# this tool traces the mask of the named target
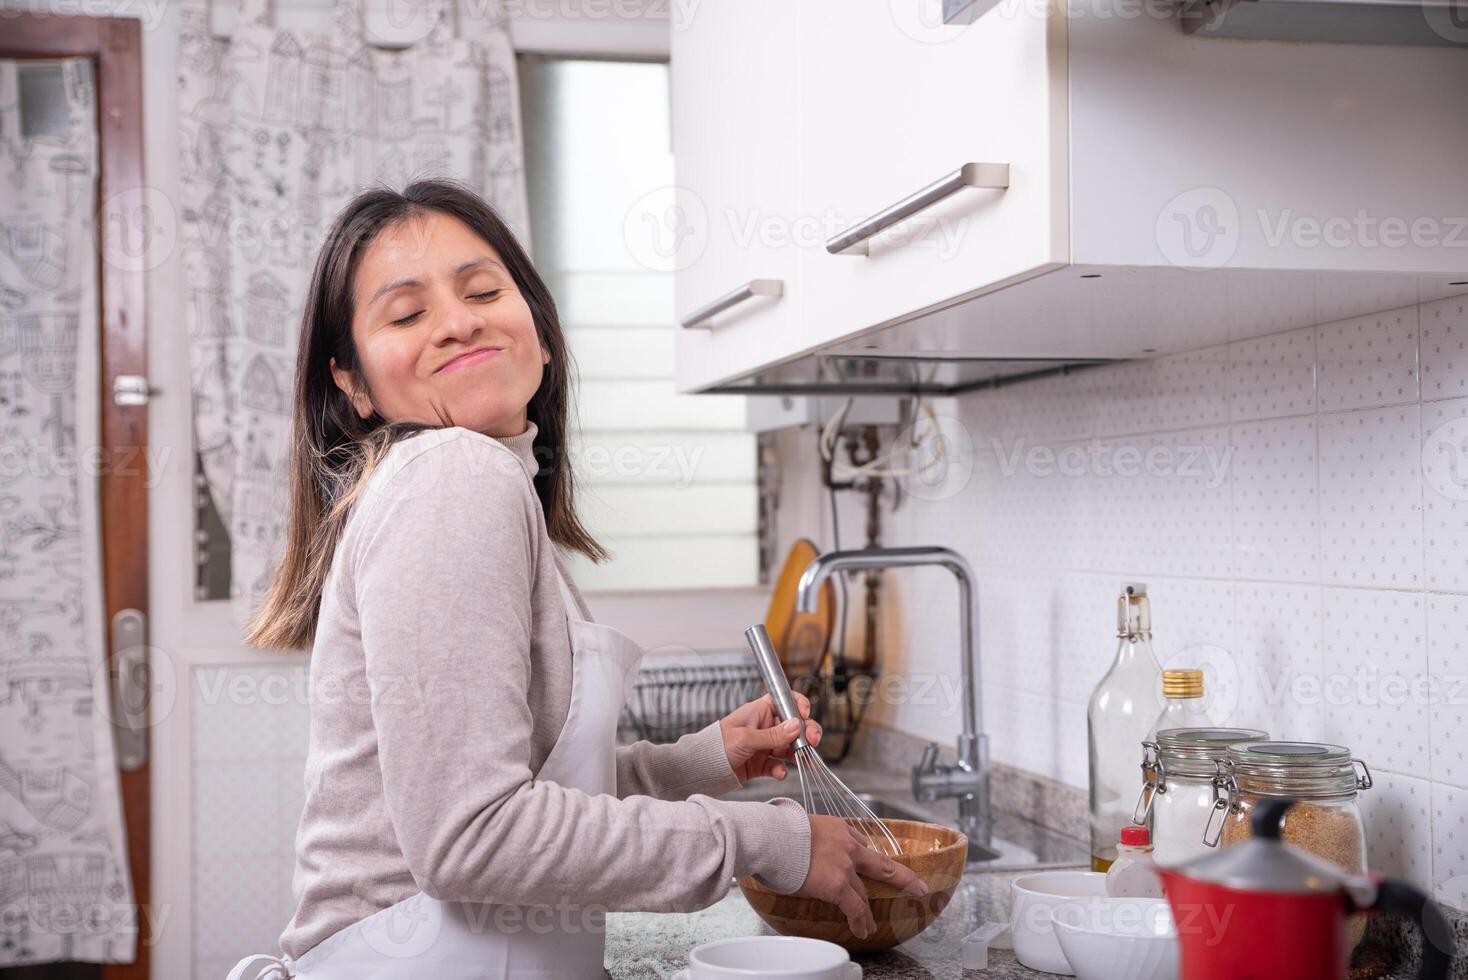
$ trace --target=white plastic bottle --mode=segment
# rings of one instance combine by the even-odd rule
[[[1106,873],[1105,888],[1108,897],[1163,897],[1163,890],[1153,855],[1153,847],[1148,829],[1138,826],[1129,826],[1121,830],[1117,857]]]

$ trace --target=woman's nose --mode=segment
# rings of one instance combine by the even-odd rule
[[[442,313],[436,318],[433,330],[433,342],[440,343],[449,340],[470,340],[485,327],[485,321],[482,312],[465,300],[456,298],[440,308]]]

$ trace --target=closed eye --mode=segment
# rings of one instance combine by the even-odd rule
[[[402,326],[408,325],[415,321],[423,312],[420,310],[401,318],[391,321],[392,324]],[[468,298],[475,299],[487,299],[492,298],[502,292],[501,288],[489,291],[473,294]]]

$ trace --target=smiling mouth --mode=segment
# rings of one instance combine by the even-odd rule
[[[468,367],[487,360],[502,352],[504,348],[496,347],[484,347],[458,356],[438,368],[434,373],[442,373]]]

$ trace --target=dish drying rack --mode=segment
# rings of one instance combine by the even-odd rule
[[[618,724],[618,739],[623,745],[640,739],[664,745],[705,727],[746,702],[765,695],[767,689],[752,655],[732,652],[652,659],[638,673]],[[836,671],[829,655],[823,659],[821,674],[790,677],[791,688],[812,700],[812,718],[822,725],[822,741],[817,750],[828,763],[837,764],[846,757],[870,692],[871,675],[842,666]]]
[[[621,742],[643,739],[661,744],[675,742],[683,735],[698,731],[747,702],[763,695],[765,687],[753,658],[709,654],[642,668],[636,677],[624,709],[618,732]]]

